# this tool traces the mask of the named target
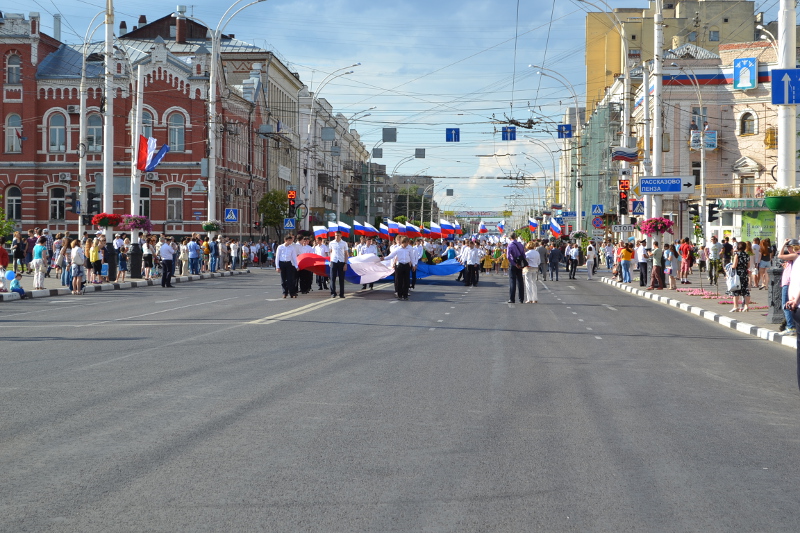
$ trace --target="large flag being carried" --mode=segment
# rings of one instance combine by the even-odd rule
[[[446,236],[454,234],[455,230],[453,225],[447,221],[440,218],[440,222],[441,232],[443,236]]]
[[[170,149],[168,145],[164,144],[156,153],[157,141],[154,137],[147,138],[140,136],[137,160],[137,168],[141,171],[151,172],[156,168],[166,154]]]

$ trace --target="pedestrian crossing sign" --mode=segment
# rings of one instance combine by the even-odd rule
[[[644,201],[637,201],[635,200],[631,203],[633,203],[632,215],[642,216],[645,214],[644,205]]]
[[[592,215],[595,216],[602,216],[604,213],[604,205],[602,204],[593,204],[592,207]]]
[[[284,224],[283,229],[286,230],[295,230],[296,228],[296,219],[294,218],[285,218],[284,220]]]
[[[238,222],[239,218],[238,209],[236,208],[225,208],[225,217],[224,219],[226,223],[233,222]]]

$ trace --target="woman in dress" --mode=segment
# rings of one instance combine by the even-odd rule
[[[766,238],[761,241],[760,246],[761,257],[758,267],[760,285],[759,290],[766,289],[769,277],[767,270],[771,266],[772,252],[771,243],[769,238]]]
[[[751,266],[751,257],[746,252],[746,246],[744,242],[738,242],[736,251],[733,255],[732,264],[732,268],[739,277],[741,286],[740,289],[726,292],[733,296],[733,307],[731,312],[749,312],[750,296],[748,272]],[[739,305],[739,297],[743,298],[741,308]]]
[[[666,279],[668,288],[677,291],[675,273],[675,262],[677,254],[674,245],[667,245],[663,255],[665,280]]]
[[[145,240],[142,246],[143,274],[143,278],[146,280],[150,279],[151,271],[153,267],[153,258],[155,251],[153,244],[153,239],[150,237]]]

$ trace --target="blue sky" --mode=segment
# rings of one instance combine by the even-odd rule
[[[551,78],[538,76],[528,65],[543,65],[566,76],[581,98],[585,91],[584,50],[584,6],[573,0],[433,0],[402,0],[383,2],[360,0],[268,0],[245,9],[225,29],[238,38],[277,51],[314,91],[327,74],[360,61],[353,74],[332,80],[319,94],[346,116],[378,106],[355,125],[369,149],[380,140],[382,127],[397,127],[399,142],[385,145],[382,161],[389,172],[416,148],[426,148],[426,159],[414,159],[398,167],[397,173],[470,178],[475,176],[552,175],[552,159],[544,148],[525,139],[527,135],[554,147],[555,124],[571,100],[565,87]],[[520,191],[528,202],[539,192],[533,187],[512,190],[508,180],[446,179],[437,188],[437,200],[458,209],[500,210],[509,204],[505,197]],[[106,5],[98,0],[25,1],[20,11],[40,11],[45,32],[52,33],[52,14],[60,11],[63,15],[62,41],[80,42],[92,16]],[[176,5],[145,0],[134,2],[115,1],[117,24],[125,19],[130,29],[142,13],[151,21],[169,13]],[[232,2],[200,0],[188,6],[188,13],[214,25]],[[505,118],[542,120],[532,131],[517,128],[517,142],[501,142],[500,123]],[[461,143],[445,143],[446,127],[461,128]],[[614,7],[647,7],[646,0],[608,1]],[[778,1],[756,2],[764,11],[774,10]],[[445,200],[444,186],[455,189],[455,197]],[[515,154],[511,156],[477,157],[498,154]]]

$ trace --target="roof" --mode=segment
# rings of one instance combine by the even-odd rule
[[[664,57],[666,59],[720,59],[720,56],[712,52],[691,43],[687,43],[672,50],[666,50]]]

